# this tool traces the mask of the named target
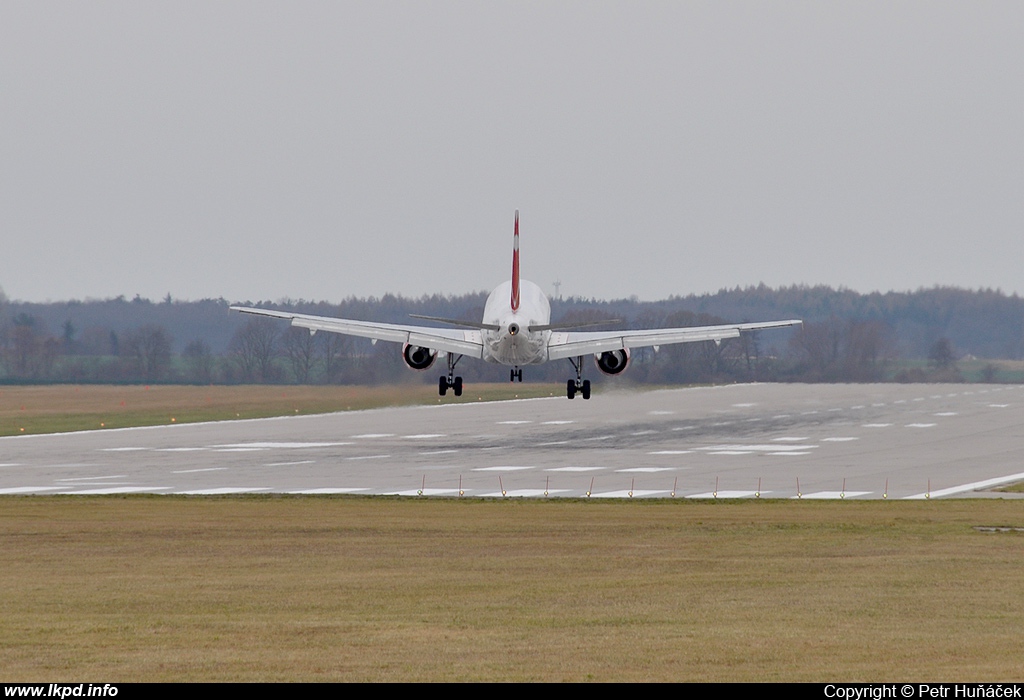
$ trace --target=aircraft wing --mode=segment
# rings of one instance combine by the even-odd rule
[[[379,323],[309,315],[249,307],[232,306],[231,309],[240,312],[289,320],[292,326],[306,328],[312,331],[324,331],[378,340],[404,343],[481,359],[483,354],[483,347],[480,330],[445,329],[420,326]]]
[[[599,354],[606,351],[712,340],[718,341],[739,336],[741,332],[798,325],[803,322],[799,320],[780,321],[712,326],[704,326],[623,331],[552,333],[548,346],[548,359],[552,360],[591,354]]]

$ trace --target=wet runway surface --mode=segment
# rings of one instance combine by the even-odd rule
[[[323,415],[39,436],[0,438],[0,493],[78,494],[123,493],[192,494],[261,493],[337,493],[466,496],[636,497],[911,498],[995,495],[986,489],[1024,479],[1024,387],[993,385],[795,385],[759,384],[646,392],[596,391],[588,402],[560,397],[507,402],[399,408]]]

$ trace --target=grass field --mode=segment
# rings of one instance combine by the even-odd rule
[[[1024,524],[1020,501],[954,500],[924,502],[660,501],[624,502],[349,498],[7,497],[0,499],[0,665],[4,681],[305,680],[566,680],[837,681],[922,680],[1019,681],[1024,674],[1024,532],[985,533],[974,526]]]
[[[435,403],[460,403],[555,395],[565,392],[563,386],[528,384],[480,384],[469,387],[461,398],[438,396],[436,386],[411,385],[359,386],[264,386],[80,385],[0,386],[0,435],[31,434],[234,419],[331,412],[392,406]]]

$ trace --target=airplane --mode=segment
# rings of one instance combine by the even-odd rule
[[[578,392],[585,401],[591,397],[591,382],[583,378],[584,356],[593,354],[598,370],[607,375],[619,375],[629,366],[631,349],[681,343],[709,341],[719,343],[724,339],[739,337],[742,332],[799,325],[802,320],[793,320],[696,327],[606,331],[577,331],[582,327],[611,323],[607,321],[580,323],[551,323],[549,300],[537,285],[520,277],[519,238],[519,210],[515,214],[511,279],[498,286],[488,295],[481,323],[416,315],[412,317],[452,325],[458,329],[371,322],[309,315],[253,307],[231,306],[234,311],[290,320],[292,326],[308,329],[311,334],[324,331],[380,340],[402,343],[402,359],[411,370],[428,370],[440,356],[447,360],[447,373],[439,378],[438,389],[441,397],[451,388],[455,396],[462,396],[463,378],[455,375],[455,367],[464,356],[510,366],[510,381],[522,381],[522,367],[567,358],[575,370],[575,379],[567,380],[567,398],[574,399]]]

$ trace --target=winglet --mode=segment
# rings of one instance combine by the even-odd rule
[[[511,308],[513,312],[518,311],[520,304],[520,283],[519,260],[519,213],[516,209],[515,216],[514,241],[513,248],[511,304]]]

